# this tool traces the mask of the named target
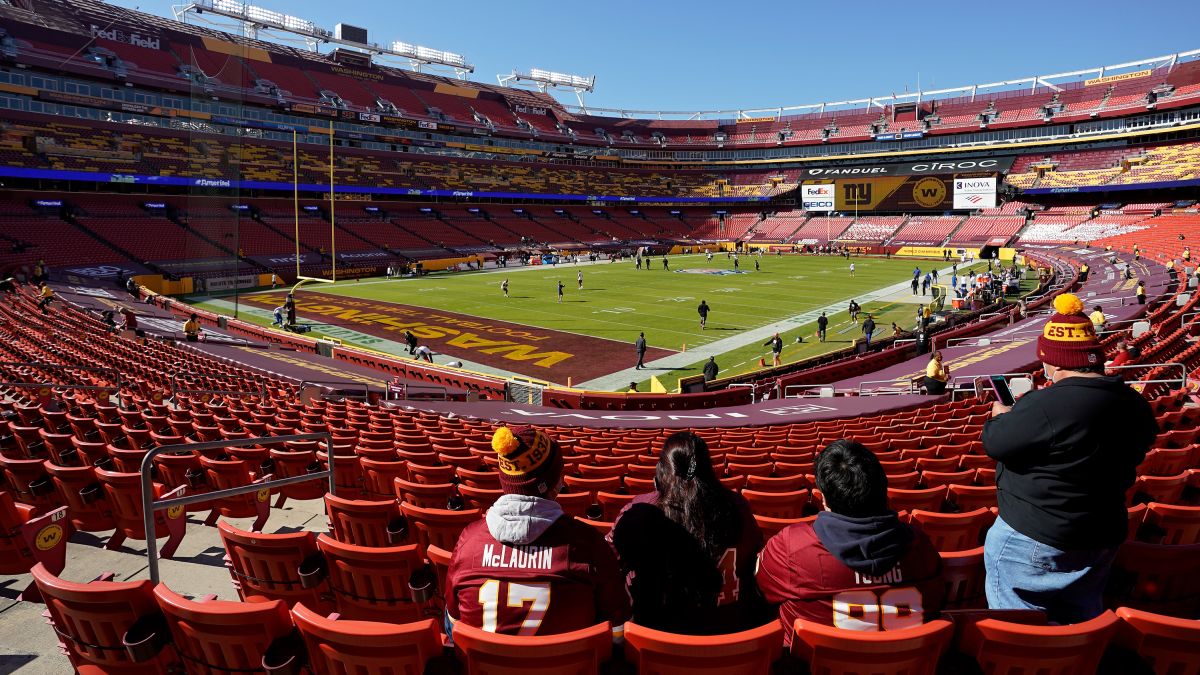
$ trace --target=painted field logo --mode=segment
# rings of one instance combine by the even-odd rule
[[[931,177],[926,177],[917,182],[914,186],[913,191],[913,197],[917,204],[926,208],[932,208],[942,204],[947,195],[947,188],[945,183],[939,179]]]
[[[711,268],[692,268],[688,269],[675,270],[676,273],[695,274],[699,274],[719,276],[742,274],[748,274],[743,270],[735,270]]]
[[[38,549],[42,551],[47,551],[53,549],[63,538],[64,532],[61,526],[54,524],[46,527],[39,531],[35,537],[35,544]]]

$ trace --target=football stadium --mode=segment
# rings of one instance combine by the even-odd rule
[[[771,108],[674,112],[588,106],[606,95],[596,76],[517,68],[488,83],[464,54],[380,39],[391,29],[311,21],[282,6],[194,0],[166,16],[96,0],[0,0],[0,673],[550,674],[1200,674],[1200,272],[1189,248],[1200,233],[1200,49],[1005,79]]]

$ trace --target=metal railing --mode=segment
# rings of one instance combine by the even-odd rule
[[[122,382],[120,373],[117,369],[101,367],[92,367],[56,364],[40,362],[7,362],[0,362],[0,368],[11,366],[16,367],[27,367],[48,370],[61,370],[78,371],[105,374],[110,375],[110,381],[114,383],[113,388],[119,390]],[[60,384],[55,386],[69,388],[81,388],[86,385],[74,385]]]
[[[1174,362],[1165,362],[1167,363],[1137,364],[1114,366],[1107,366],[1108,370],[1148,369],[1148,373],[1160,368],[1173,370],[1178,368],[1181,375],[1177,378],[1146,380],[1136,380],[1128,381],[1127,384],[1137,384],[1141,385],[1154,384],[1176,384],[1180,388],[1185,387],[1187,382],[1187,368],[1186,364]]]
[[[919,393],[915,387],[915,380],[911,379],[907,381],[907,387],[896,378],[886,380],[864,381],[858,383],[857,391],[860,396],[879,395],[898,395]],[[894,386],[865,390],[863,385],[872,385],[874,384],[889,384]]]
[[[307,385],[312,385],[324,388],[340,390],[345,389],[355,389],[362,388],[362,394],[354,394],[340,393],[337,395],[348,398],[360,398],[364,401],[370,400],[370,384],[366,383],[346,380],[303,380],[298,389],[302,391]]]
[[[391,400],[406,400],[417,394],[419,398],[427,400],[438,400],[445,401],[449,400],[448,390],[445,386],[403,382],[398,384],[388,383],[387,398]],[[429,395],[422,395],[426,391]]]
[[[141,495],[150,580],[157,585],[160,581],[154,516],[155,512],[173,507],[214,501],[260,491],[327,477],[330,495],[335,493],[333,438],[330,433],[311,433],[294,435],[224,440],[159,446],[148,450],[141,462]],[[172,452],[193,451],[260,445],[272,445],[295,441],[314,441],[325,440],[328,461],[326,469],[299,476],[272,480],[219,490],[155,501],[153,492],[152,461],[158,455]]]
[[[975,341],[977,342],[974,346],[980,347],[993,345],[991,344],[1008,343],[1018,341],[1018,338],[990,338],[986,336],[976,336],[972,337],[949,338],[943,348],[950,348],[969,341]],[[977,344],[978,342],[987,340],[987,344]]]
[[[837,396],[837,389],[831,384],[811,384],[807,385],[788,385],[784,387],[783,398],[812,398],[823,397],[821,392],[828,390],[833,396]],[[804,395],[805,391],[818,391],[816,396]]]
[[[180,382],[189,378],[198,377],[221,380],[233,380],[244,384],[247,378],[241,375],[219,374],[195,375],[176,375],[172,376],[171,385],[171,396],[174,397],[179,394],[191,395],[195,394],[228,395],[244,396],[249,395],[256,396],[265,401],[267,397],[267,388],[265,384],[259,384],[257,390],[244,388],[240,389],[191,389],[180,386]]]

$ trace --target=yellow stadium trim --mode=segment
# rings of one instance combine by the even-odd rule
[[[1043,336],[1054,341],[1077,342],[1084,342],[1091,341],[1096,339],[1092,323],[1051,323],[1046,324],[1043,330]]]

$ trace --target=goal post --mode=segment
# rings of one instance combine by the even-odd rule
[[[335,173],[334,158],[334,124],[330,120],[328,130],[328,172],[330,208],[329,212],[330,226],[330,256],[331,266],[329,278],[301,275],[301,262],[302,258],[300,228],[299,180],[298,138],[296,129],[293,128],[293,196],[295,251],[295,275],[297,282],[292,289],[293,294],[306,282],[315,283],[337,283],[337,274]]]

